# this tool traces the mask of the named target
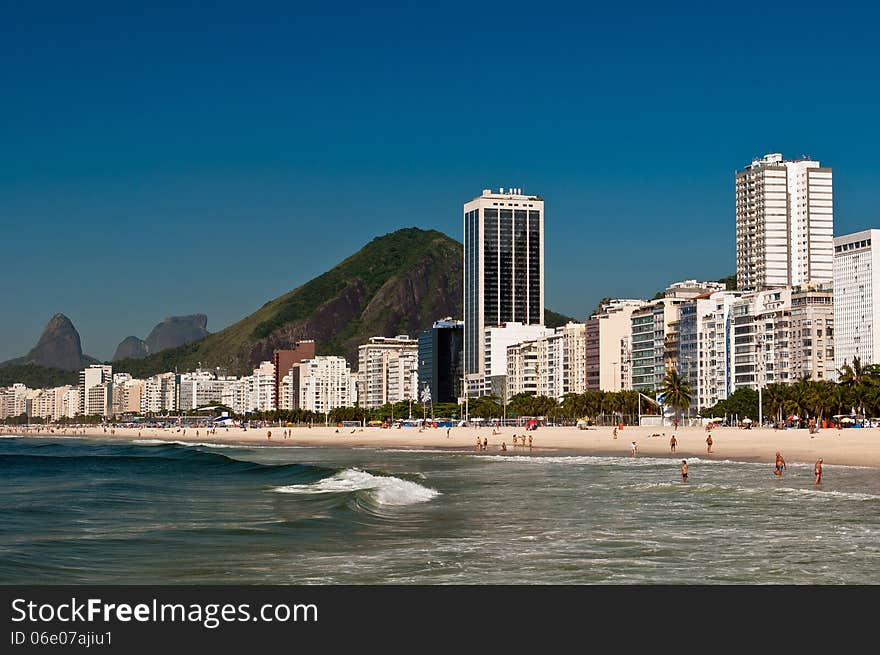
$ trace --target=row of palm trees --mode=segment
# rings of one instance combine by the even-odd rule
[[[863,365],[859,358],[854,358],[851,364],[846,362],[837,372],[838,382],[812,380],[806,377],[790,385],[775,383],[762,388],[762,413],[780,423],[790,416],[801,418],[813,418],[819,421],[836,416],[854,414],[863,417],[880,415],[880,366],[875,364]],[[716,405],[702,410],[701,414],[705,417],[758,414],[758,393],[750,389],[741,389]],[[693,395],[690,385],[677,371],[671,370],[666,373],[659,395],[663,403],[672,407],[677,415],[687,411],[692,403]]]

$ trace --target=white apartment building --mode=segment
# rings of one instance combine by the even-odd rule
[[[190,410],[221,403],[223,398],[223,394],[226,387],[236,382],[236,378],[220,376],[214,371],[200,369],[194,372],[190,372],[178,375],[176,379],[177,407],[180,411]]]
[[[737,284],[739,289],[754,290],[794,286],[810,282],[831,282],[833,275],[833,207],[832,170],[811,159],[784,161],[780,153],[772,153],[755,160],[743,170],[736,173],[736,234]]]
[[[501,189],[497,193],[485,188],[481,195],[464,204],[464,371],[469,380],[468,388],[480,387],[487,375],[484,358],[486,351],[484,340],[487,328],[512,323],[527,325],[544,325],[544,199],[538,196],[523,194],[520,188]]]
[[[834,367],[838,369],[845,363],[851,364],[858,357],[863,365],[880,364],[880,276],[880,229],[869,229],[834,238],[833,296],[834,316]],[[873,245],[876,240],[878,248]]]
[[[140,409],[141,413],[161,414],[176,410],[176,377],[174,373],[169,372],[152,376],[144,381],[141,396]]]
[[[323,413],[328,412],[336,408],[354,406],[356,402],[356,378],[352,377],[350,368],[344,357],[332,356],[317,356],[294,365],[290,372],[283,378],[281,388],[281,399],[282,409],[300,409]]]
[[[69,414],[69,402],[66,398],[70,392],[75,388],[68,385],[54,388],[34,390],[33,394],[29,416],[42,418],[48,421],[57,421],[64,417],[72,417],[76,414]],[[78,408],[78,401],[74,406]]]
[[[79,372],[80,402],[80,413],[84,415],[99,414],[103,416],[109,416],[112,411],[112,384],[113,374],[111,365],[93,364]],[[92,393],[92,387],[107,386],[104,391]]]
[[[23,384],[16,383],[11,386],[4,388],[0,388],[0,419],[19,416],[27,412],[27,402],[29,389]]]
[[[358,384],[357,395],[362,407],[372,410],[385,404],[409,400],[418,400],[418,340],[405,335],[399,335],[393,338],[379,337],[372,337],[367,344],[360,345],[358,351]]]
[[[585,385],[584,355],[585,351],[585,324],[571,322],[566,325],[547,332],[536,339],[512,344],[506,347],[506,375],[504,393],[499,395],[507,400],[520,393],[525,393],[550,397],[560,401],[569,393],[583,393]],[[572,364],[576,360],[581,360],[579,365]]]
[[[62,400],[61,417],[72,418],[76,417],[80,410],[81,402],[81,393],[79,387],[70,387],[62,393]]]
[[[585,322],[585,349],[584,358],[585,380],[585,390],[614,392],[631,388],[630,365],[631,316],[634,311],[643,307],[647,304],[645,300],[631,299],[614,299],[607,304]]]
[[[494,395],[502,398],[507,397],[506,383],[508,371],[508,358],[507,351],[509,346],[553,335],[555,331],[542,325],[529,325],[518,322],[509,322],[502,325],[487,327],[484,332],[483,343],[484,351],[483,355],[484,375],[481,379],[476,376],[468,376],[469,396]]]
[[[258,367],[253,370],[253,374],[247,377],[247,403],[248,407],[246,411],[270,411],[274,409],[274,381],[275,367],[273,362],[269,361],[262,361]]]

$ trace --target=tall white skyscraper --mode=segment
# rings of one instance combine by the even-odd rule
[[[846,363],[852,364],[853,358],[858,357],[863,365],[880,363],[880,277],[880,229],[870,229],[834,238],[834,270],[833,293],[834,317],[834,360],[836,369]],[[876,240],[878,247],[873,247]]]
[[[833,217],[832,170],[813,160],[784,161],[780,153],[772,153],[754,161],[743,170],[736,173],[736,239],[737,283],[738,289],[759,290],[780,287],[789,287],[809,282],[828,282],[832,281],[833,237]]]
[[[464,371],[470,377],[481,379],[485,372],[484,343],[486,328],[514,322],[530,325],[544,325],[544,201],[540,196],[526,195],[518,188],[502,189],[497,194],[485,188],[482,195],[464,204]]]

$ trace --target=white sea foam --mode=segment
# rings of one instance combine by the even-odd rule
[[[159,445],[161,444],[168,445],[172,444],[189,447],[231,448],[242,448],[243,446],[232,444],[225,444],[210,442],[194,442],[174,440],[150,439],[135,439],[131,442],[140,445]]]
[[[274,488],[273,491],[281,493],[314,494],[366,491],[376,502],[386,505],[403,506],[428,501],[439,495],[438,491],[410,481],[391,476],[378,476],[356,469],[346,469],[328,478],[306,485],[290,485]]]

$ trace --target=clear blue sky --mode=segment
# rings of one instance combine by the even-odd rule
[[[788,158],[810,155],[835,169],[835,234],[880,225],[878,10],[836,3],[660,3],[602,3],[598,10],[551,2],[355,4],[238,3],[217,7],[199,3],[146,3],[140,8],[119,8],[116,3],[33,3],[0,9],[0,360],[26,353],[53,312],[65,312],[79,329],[86,353],[108,359],[123,336],[143,336],[166,315],[205,312],[215,332],[330,267],[376,236],[407,226],[436,228],[461,241],[461,205],[487,187],[517,186],[547,199],[546,291],[548,307],[581,318],[604,296],[650,296],[671,281],[687,278],[715,279],[734,272],[734,172],[755,157],[778,151]]]

